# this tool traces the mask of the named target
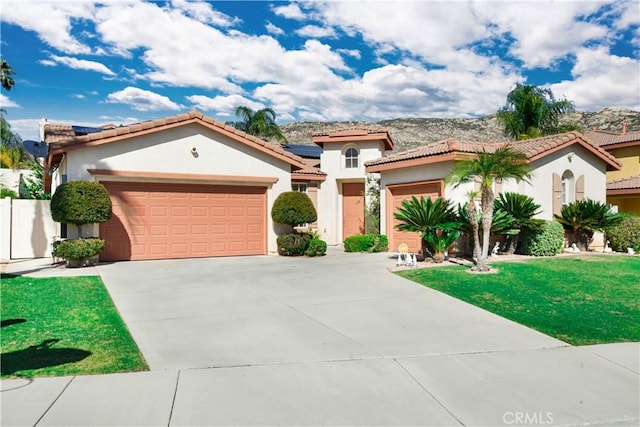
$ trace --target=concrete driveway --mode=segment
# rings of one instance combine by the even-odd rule
[[[20,387],[17,379],[3,382],[3,426],[25,419],[25,424],[52,425],[533,425],[573,425],[578,424],[639,425],[639,347],[637,343],[577,348],[394,275],[386,269],[395,262],[388,254],[345,254],[338,248],[330,248],[328,256],[320,258],[257,257],[128,262],[100,265],[98,271],[151,368],[151,372],[84,377],[37,379],[27,387]],[[20,419],[17,409],[28,404],[33,414]]]

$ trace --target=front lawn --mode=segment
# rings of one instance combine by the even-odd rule
[[[623,256],[604,256],[592,255],[577,258],[561,257],[532,259],[522,262],[500,262],[492,265],[500,271],[496,274],[470,274],[467,267],[452,266],[399,271],[399,275],[467,302],[574,345],[640,341],[640,258]]]
[[[148,368],[137,346],[114,306],[99,276],[73,277],[34,278],[20,276],[2,275],[1,292],[1,311],[2,315],[1,338],[1,377],[23,376],[27,377],[109,373],[127,371],[140,371]]]

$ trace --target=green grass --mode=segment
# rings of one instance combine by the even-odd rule
[[[640,258],[621,256],[588,256],[577,258],[554,258],[534,259],[523,262],[503,262],[492,264],[500,272],[496,274],[471,274],[468,267],[442,267],[399,271],[399,275],[467,302],[574,345],[640,341]]]
[[[114,306],[99,276],[73,277],[36,278],[20,276],[2,275],[1,292],[2,327],[1,332],[1,377],[24,376],[28,377],[107,373],[144,370],[148,368],[136,344]]]

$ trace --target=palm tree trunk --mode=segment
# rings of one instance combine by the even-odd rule
[[[481,254],[481,251],[479,235],[479,226],[477,218],[477,208],[475,202],[472,197],[469,202],[467,207],[468,215],[472,231],[473,248],[473,252],[472,257],[477,266],[477,264]]]
[[[488,271],[490,268],[488,264],[488,256],[490,241],[491,228],[493,213],[493,203],[494,195],[491,187],[482,186],[482,215],[483,239],[481,249],[481,255],[478,261],[477,268],[478,271]]]

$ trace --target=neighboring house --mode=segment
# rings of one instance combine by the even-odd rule
[[[108,242],[100,260],[152,259],[267,254],[277,252],[276,238],[287,228],[272,222],[270,214],[274,200],[283,192],[292,190],[307,192],[319,212],[318,222],[307,226],[318,231],[329,244],[340,244],[344,237],[362,232],[365,176],[363,162],[383,155],[394,144],[386,131],[354,129],[313,136],[318,147],[273,144],[247,134],[193,110],[188,113],[130,125],[110,128],[83,128],[43,123],[43,138],[49,145],[48,168],[53,171],[48,181],[52,193],[63,181],[92,180],[103,183],[111,195],[113,206],[113,218],[107,222],[83,231],[83,235],[98,235]],[[324,171],[317,168],[321,160]]]
[[[584,133],[588,139],[614,156],[622,163],[622,169],[607,172],[607,202],[617,207],[619,212],[631,212],[640,215],[640,131],[632,132],[627,132],[627,127],[625,123],[621,133],[595,130]]]
[[[403,201],[413,196],[442,197],[456,204],[466,202],[470,192],[479,190],[479,183],[463,184],[456,188],[443,182],[456,161],[472,158],[477,151],[486,150],[490,152],[501,146],[510,145],[516,150],[525,154],[532,168],[532,178],[529,183],[522,181],[518,183],[512,180],[495,183],[495,192],[517,192],[531,196],[541,207],[540,219],[552,220],[554,214],[560,213],[563,204],[586,198],[605,202],[606,171],[620,170],[621,164],[614,157],[576,131],[546,137],[515,142],[482,143],[459,141],[451,139],[430,144],[367,162],[366,171],[370,173],[379,173],[381,177],[381,230],[388,235],[390,248],[395,248],[406,242],[413,253],[420,249],[420,237],[418,233],[404,233],[394,229],[397,222],[393,214]]]

